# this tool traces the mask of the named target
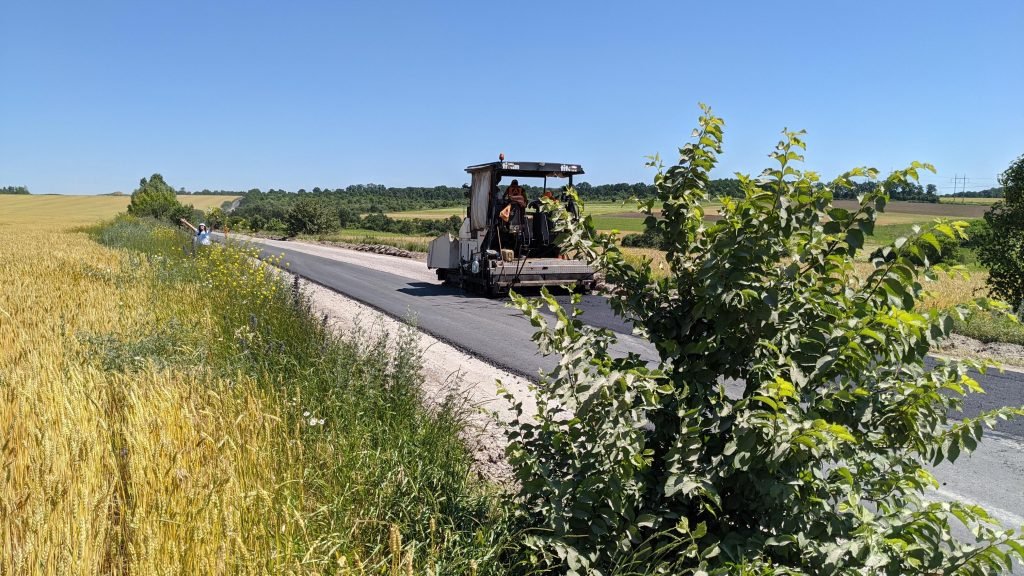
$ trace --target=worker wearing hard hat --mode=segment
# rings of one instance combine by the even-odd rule
[[[520,208],[525,209],[527,205],[527,197],[523,188],[518,184],[518,180],[514,179],[505,191],[505,197],[511,202],[518,205]]]

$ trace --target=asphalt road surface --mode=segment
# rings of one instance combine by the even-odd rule
[[[539,355],[531,337],[535,330],[519,311],[507,306],[508,300],[490,299],[461,292],[457,289],[314,255],[288,248],[287,243],[269,242],[273,255],[283,254],[290,271],[400,319],[411,320],[422,330],[497,366],[531,378],[554,367],[556,359]],[[977,451],[961,458],[954,467],[944,463],[933,471],[942,485],[938,497],[968,501],[982,505],[1005,525],[1015,527],[1024,526],[1024,419],[998,425],[996,432],[989,432]],[[991,371],[984,375],[975,375],[987,394],[969,396],[964,409],[968,415],[1003,405],[1024,405],[1024,373]],[[649,344],[628,334],[629,327],[613,315],[605,300],[598,296],[586,296],[583,303],[583,319],[589,324],[618,331],[619,343],[612,351],[617,353],[634,352],[649,360],[657,360],[657,354]]]

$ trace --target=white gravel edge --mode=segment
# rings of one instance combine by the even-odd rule
[[[463,403],[467,408],[467,424],[462,436],[474,460],[474,468],[479,476],[500,484],[508,484],[512,478],[512,472],[503,455],[507,444],[503,423],[511,420],[513,413],[510,404],[498,394],[498,382],[520,402],[528,414],[535,413],[536,407],[530,380],[495,367],[413,327],[421,355],[424,380],[424,398],[428,407],[437,406],[449,399]],[[394,336],[410,325],[337,292],[300,278],[301,291],[310,298],[314,315],[319,318],[326,316],[328,328],[342,338],[357,333],[372,338],[384,333]]]

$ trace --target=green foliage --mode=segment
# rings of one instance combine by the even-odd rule
[[[1000,176],[999,182],[1003,188],[1005,201],[1008,205],[1016,206],[1024,203],[1024,154],[1015,160]]]
[[[205,221],[210,229],[222,229],[229,219],[223,209],[215,206],[205,213]]]
[[[381,213],[371,213],[354,223],[361,229],[407,235],[437,235],[447,233],[457,234],[463,220],[458,216],[451,216],[445,219],[422,219],[418,218],[408,219],[395,219]]]
[[[282,409],[289,428],[302,430],[300,452],[305,473],[296,481],[282,483],[274,493],[257,495],[268,506],[299,510],[307,515],[304,542],[282,542],[281,553],[294,555],[309,567],[329,559],[328,574],[337,569],[337,557],[359,558],[367,574],[383,574],[389,566],[389,526],[398,526],[407,550],[415,557],[416,573],[469,574],[472,562],[485,574],[493,571],[504,524],[498,501],[470,469],[471,460],[459,436],[465,417],[465,407],[438,399],[430,409],[424,404],[420,349],[412,330],[372,335],[359,329],[338,339],[294,284],[289,286],[278,274],[262,273],[250,263],[254,252],[235,245],[219,245],[188,255],[181,248],[191,242],[186,234],[125,216],[91,231],[104,245],[128,249],[157,268],[156,281],[177,286],[184,283],[204,285],[208,298],[196,314],[213,319],[211,331],[196,331],[193,318],[167,318],[156,310],[154,322],[130,340],[95,334],[79,334],[79,340],[94,351],[93,357],[105,369],[128,371],[153,363],[186,371],[209,371],[228,380],[243,374],[256,380]],[[274,534],[279,526],[267,525],[265,529]]]
[[[991,228],[986,220],[982,219],[973,219],[968,221],[968,225],[965,231],[966,238],[960,244],[961,247],[971,249],[977,249],[986,241],[989,234],[991,234]]]
[[[963,395],[981,390],[967,372],[974,363],[947,362],[928,370],[922,363],[932,343],[948,335],[954,320],[940,310],[917,311],[923,279],[944,269],[930,261],[928,247],[940,249],[938,237],[961,238],[966,224],[942,222],[888,245],[874,261],[875,270],[862,280],[852,267],[892,189],[902,189],[929,165],[916,163],[887,177],[863,195],[855,212],[833,207],[833,190],[850,188],[855,178],[878,179],[876,169],[856,168],[827,184],[797,167],[804,145],[802,133],[788,131],[771,156],[775,164],[756,178],[739,177],[744,198],[725,201],[718,223],[704,221],[709,175],[721,150],[723,122],[705,107],[692,142],[680,148],[679,162],[665,170],[655,156],[657,197],[644,204],[648,227],[663,236],[670,273],[657,279],[648,260],[636,266],[623,257],[614,235],[598,234],[589,218],[577,223],[555,205],[551,207],[570,251],[601,269],[615,289],[611,306],[656,347],[661,360],[651,367],[638,356],[612,357],[613,332],[584,325],[577,304],[566,310],[545,292],[542,300],[513,299],[539,329],[535,338],[543,354],[558,354],[559,364],[536,389],[538,412],[535,418],[520,411],[511,428],[508,454],[521,484],[517,503],[528,532],[523,560],[562,574],[664,574],[832,574],[991,573],[1010,569],[1011,558],[1024,558],[1024,542],[974,505],[926,498],[938,484],[926,467],[974,450],[986,427],[1024,411],[1008,407],[954,422],[946,415],[961,408]],[[951,523],[967,524],[978,541],[963,543],[951,536]]]
[[[648,229],[640,234],[630,234],[623,237],[621,243],[622,245],[627,247],[648,248],[663,249],[664,241],[660,233],[657,229]]]
[[[5,186],[0,188],[0,194],[25,195],[31,194],[26,186]]]
[[[978,256],[980,260],[990,271],[988,282],[993,294],[1009,303],[1019,314],[1024,317],[1024,156],[1021,156],[1010,165],[999,178],[1004,190],[1005,200],[997,203],[985,214],[985,220],[991,229],[991,233],[984,235],[979,242]]]
[[[192,217],[193,208],[182,205],[177,199],[174,189],[166,183],[161,174],[153,174],[149,179],[141,178],[139,187],[133,191],[128,209],[128,214],[139,217],[150,217],[175,223],[178,219]]]
[[[1004,191],[1002,187],[989,188],[978,191],[972,191],[956,192],[950,195],[951,197],[974,198],[1000,198],[1004,197]]]
[[[339,223],[342,228],[348,227],[359,222],[359,215],[356,211],[342,205],[338,212]]]
[[[297,200],[287,212],[285,220],[288,233],[292,235],[301,234],[319,234],[329,232],[338,228],[338,221],[336,215],[327,203],[315,197],[302,197]]]
[[[1024,346],[1024,323],[1011,316],[1005,314],[980,310],[974,311],[961,318],[955,320],[954,332],[988,343],[1010,343]]]

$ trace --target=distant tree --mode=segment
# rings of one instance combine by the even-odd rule
[[[207,212],[205,216],[207,225],[211,229],[215,229],[222,228],[227,221],[227,217],[223,209],[218,207],[214,207]]]
[[[190,216],[193,208],[182,205],[177,199],[174,189],[166,183],[161,174],[155,173],[149,179],[141,178],[139,186],[132,194],[130,203],[128,207],[128,213],[137,216],[146,216],[166,220],[175,221],[180,218]]]
[[[344,206],[339,209],[338,217],[340,226],[347,227],[359,221],[359,215],[356,211]]]
[[[988,284],[994,295],[1006,301],[1017,311],[1018,315],[1024,317],[1024,154],[1013,162],[1002,174],[999,179],[1004,192],[1004,201],[998,202],[983,216],[992,231],[979,239],[978,259],[989,268]]]
[[[1001,186],[977,191],[972,191],[956,192],[950,195],[954,197],[979,198],[1002,198],[1004,195],[1004,191]]]
[[[293,235],[298,234],[316,234],[329,232],[338,228],[339,222],[337,213],[331,209],[328,203],[317,197],[311,196],[306,196],[296,200],[287,213],[285,221],[288,233]]]
[[[23,186],[8,186],[0,188],[0,194],[26,195],[30,193],[27,187]]]

